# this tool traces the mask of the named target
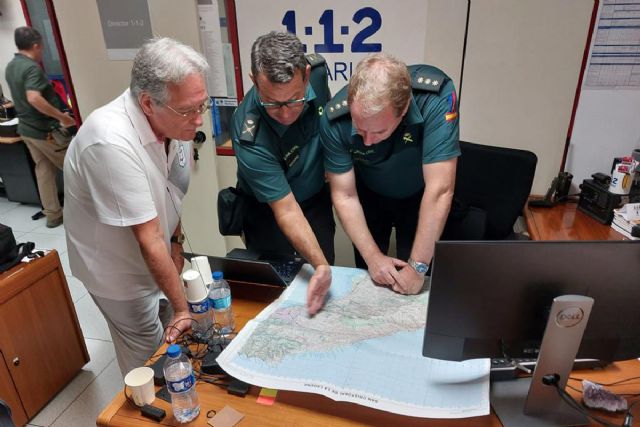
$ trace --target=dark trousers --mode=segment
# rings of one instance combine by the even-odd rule
[[[390,246],[390,238],[392,227],[396,228],[396,250],[397,258],[406,261],[409,257],[417,228],[419,211],[423,193],[421,190],[414,195],[404,199],[396,199],[383,196],[366,187],[361,181],[357,178],[357,193],[363,209],[368,229],[382,253],[387,254]],[[366,263],[354,245],[355,262],[358,268],[368,268]]]
[[[266,203],[261,203],[251,196],[246,196],[247,202],[245,209],[243,228],[247,249],[259,253],[269,253],[294,254],[295,250],[278,226],[270,206]],[[305,217],[309,223],[328,262],[333,265],[335,258],[334,243],[335,225],[329,189],[326,184],[319,193],[300,203],[301,208]]]

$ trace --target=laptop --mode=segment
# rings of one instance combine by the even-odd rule
[[[291,283],[305,262],[302,258],[280,254],[257,254],[245,249],[234,249],[225,257],[211,256],[207,256],[212,271],[222,271],[226,280],[284,287]],[[200,255],[186,252],[182,255],[188,260],[195,256]]]

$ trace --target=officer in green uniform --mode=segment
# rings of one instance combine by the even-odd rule
[[[51,85],[38,62],[42,60],[43,44],[41,35],[32,27],[20,27],[15,30],[14,36],[18,52],[7,66],[5,72],[5,77],[10,88],[19,122],[17,130],[22,137],[35,163],[35,171],[43,210],[47,218],[47,227],[52,228],[60,225],[63,221],[61,206],[59,202],[56,181],[57,170],[62,170],[66,149],[71,139],[70,132],[64,129],[75,126],[75,120],[65,111],[65,107]]]
[[[330,97],[325,62],[321,56],[312,54],[305,57],[302,45],[295,35],[283,32],[272,32],[258,38],[251,48],[251,78],[254,84],[234,114],[231,131],[232,141],[238,164],[238,188],[246,197],[243,231],[247,249],[257,252],[299,253],[316,269],[308,289],[308,309],[312,314],[321,308],[331,281],[330,265],[334,260],[334,239],[335,227],[329,190],[325,184],[319,128],[319,122],[324,106]]]
[[[391,287],[398,292],[410,294],[420,292],[432,257],[435,243],[444,228],[453,194],[457,158],[460,154],[457,103],[453,83],[440,69],[426,65],[408,66],[387,54],[376,54],[366,58],[358,64],[348,86],[342,89],[327,105],[320,125],[325,158],[325,167],[331,187],[333,202],[344,228],[354,244],[357,267],[368,269],[373,280]],[[391,228],[395,226],[398,259],[387,256]]]

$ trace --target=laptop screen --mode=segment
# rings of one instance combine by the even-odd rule
[[[300,264],[295,271],[291,270],[292,274],[279,274],[278,272],[270,262],[262,260],[244,259],[229,257],[207,256],[212,272],[217,271],[222,271],[224,275],[225,279],[237,282],[243,282],[256,284],[286,287],[291,281],[301,266]],[[187,260],[200,255],[191,253],[182,253]]]

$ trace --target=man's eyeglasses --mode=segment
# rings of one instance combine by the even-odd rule
[[[284,101],[280,101],[264,102],[260,100],[260,104],[266,109],[278,109],[284,107],[290,108],[291,109],[298,108],[304,105],[306,101],[306,97],[301,97],[303,98],[292,100]]]
[[[162,104],[176,114],[184,118],[191,118],[196,116],[201,115],[208,111],[211,107],[211,100],[207,99],[204,103],[187,111],[182,112],[176,110],[167,104],[166,103]]]

